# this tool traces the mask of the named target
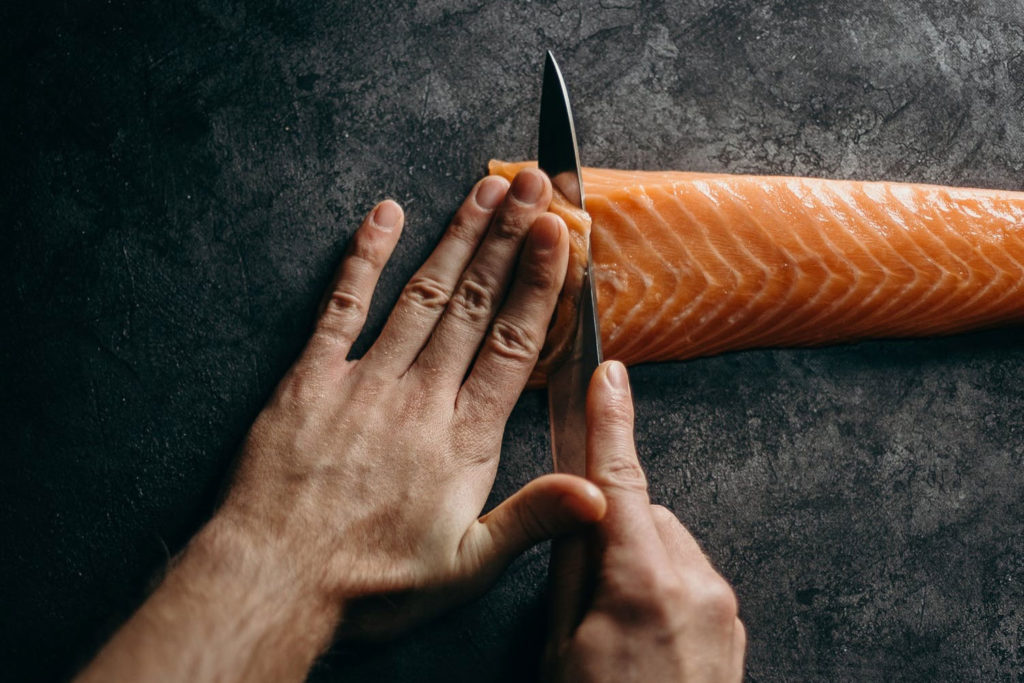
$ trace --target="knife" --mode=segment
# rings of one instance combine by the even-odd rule
[[[602,353],[591,260],[591,251],[588,243],[585,271],[577,306],[576,328],[569,356],[548,375],[548,396],[552,451],[555,471],[586,477],[586,396],[591,377],[602,359]],[[586,208],[574,122],[565,84],[554,56],[548,50],[544,68],[538,142],[538,166],[550,176],[553,186],[582,209]],[[593,577],[589,571],[587,539],[581,535],[555,539],[551,547],[549,578],[551,595],[548,652],[544,660],[550,664],[557,661],[557,648],[579,624],[593,590]]]
[[[570,354],[548,377],[548,399],[554,471],[586,476],[586,396],[591,376],[602,360],[601,340],[597,312],[590,246],[588,242],[586,267],[579,298],[576,330]],[[553,185],[570,201],[585,210],[585,201],[576,135],[570,102],[562,74],[552,53],[548,51],[546,55],[542,88],[538,143],[538,165],[551,179]]]

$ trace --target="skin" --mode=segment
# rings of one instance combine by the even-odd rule
[[[581,618],[575,600],[553,600],[545,667],[547,680],[588,682],[703,681],[742,681],[746,641],[745,629],[738,618],[738,604],[732,588],[714,569],[695,540],[668,508],[650,503],[645,475],[636,453],[633,436],[633,405],[625,367],[614,361],[599,366],[591,382],[587,400],[587,478],[600,487],[607,501],[606,513],[585,543],[592,559],[574,579],[590,587]],[[571,562],[569,573],[577,572],[575,549],[564,544],[556,549],[553,576],[555,584],[566,580],[560,558]]]
[[[620,490],[598,476],[594,482],[561,473],[539,477],[481,518],[480,514],[495,477],[504,426],[536,360],[567,268],[568,233],[562,220],[546,211],[552,192],[548,178],[537,170],[524,170],[510,183],[495,176],[480,181],[460,208],[435,251],[411,279],[376,342],[361,360],[347,357],[361,329],[379,276],[398,240],[404,219],[400,206],[389,200],[376,206],[357,231],[324,300],[313,336],[246,437],[228,493],[217,513],[174,562],[162,584],[79,675],[79,681],[138,680],[171,681],[283,681],[304,679],[316,657],[336,638],[379,638],[392,636],[484,591],[515,556],[539,541],[579,531],[605,517],[624,524]],[[606,604],[597,598],[578,629],[556,632],[568,676],[589,631],[587,618]],[[677,546],[664,541],[656,560],[668,568]],[[630,631],[629,619],[620,624],[639,643],[656,632]],[[656,516],[645,502],[643,510],[653,525]],[[669,584],[644,582],[646,588],[660,590]],[[605,548],[601,566],[613,555]]]

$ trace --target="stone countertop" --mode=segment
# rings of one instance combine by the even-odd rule
[[[1020,189],[1024,154],[1024,18],[1017,3],[848,0],[842,3],[725,0],[492,3],[446,0],[397,3],[196,1],[7,3],[0,22],[3,84],[2,267],[0,390],[6,471],[0,486],[2,645],[5,670],[24,680],[66,676],[138,604],[154,577],[209,513],[224,473],[248,425],[305,340],[319,294],[361,215],[378,199],[390,195],[407,207],[408,229],[382,282],[362,349],[488,159],[532,157],[543,49],[557,53],[572,92],[584,161],[587,165],[895,180]],[[674,509],[737,590],[748,631],[750,680],[1013,680],[1024,666],[1024,346],[1020,328],[935,340],[868,343],[827,349],[758,351],[633,369],[639,447],[655,500]],[[314,670],[315,681],[523,680],[533,675],[540,642],[546,547],[520,557],[488,595],[394,644],[336,648]],[[543,393],[526,393],[509,422],[494,501],[550,467]]]

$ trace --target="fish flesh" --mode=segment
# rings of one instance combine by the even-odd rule
[[[571,233],[570,269],[530,386],[543,386],[547,372],[564,358],[570,349],[588,239],[592,240],[593,269],[605,356],[628,364],[686,359],[748,348],[811,346],[878,338],[931,336],[1024,322],[1024,192],[885,182],[583,168],[587,212],[583,212],[557,193],[549,209],[565,220]],[[510,179],[522,168],[535,162],[490,161],[489,172]]]

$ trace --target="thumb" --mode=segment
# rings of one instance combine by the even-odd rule
[[[589,387],[587,402],[587,478],[601,488],[607,500],[607,515],[602,519],[601,530],[605,540],[609,545],[635,548],[654,547],[660,543],[650,510],[646,476],[638,458],[634,442],[634,412],[628,377],[624,366],[615,360],[601,364],[595,372]]]
[[[605,497],[599,488],[582,477],[565,474],[548,474],[533,480],[480,519],[472,528],[480,561],[483,566],[499,570],[515,557],[539,542],[576,531],[602,518],[606,508]]]

